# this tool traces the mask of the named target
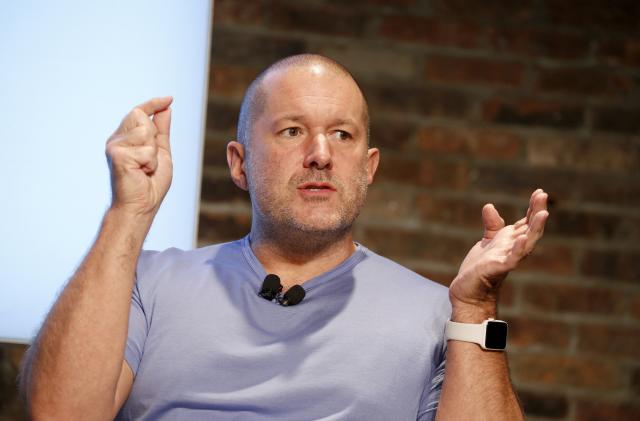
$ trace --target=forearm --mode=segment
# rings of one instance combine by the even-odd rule
[[[524,420],[523,415],[510,381],[509,376],[506,353],[497,351],[487,351],[473,343],[453,340],[448,342],[446,360],[445,376],[436,418],[438,421],[449,420]],[[488,317],[495,317],[495,311],[469,312],[458,312],[454,309],[451,320],[466,323],[480,323]]]
[[[54,415],[58,417],[78,411],[87,419],[112,416],[116,385],[121,371],[128,326],[128,316],[137,260],[150,224],[148,216],[143,218],[126,215],[122,211],[111,210],[105,216],[98,237],[88,254],[55,303],[29,353],[29,360],[25,367],[24,385],[29,407],[34,414]]]

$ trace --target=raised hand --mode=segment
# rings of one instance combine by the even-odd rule
[[[116,131],[108,140],[106,146],[106,153],[111,173],[112,199],[111,207],[136,214],[154,216],[170,186],[172,177],[172,164],[169,137],[170,133],[171,111],[169,107],[173,100],[170,96],[152,99],[139,105],[127,114]]]
[[[508,227],[493,205],[487,203],[482,210],[482,217],[485,230],[483,238],[474,245],[463,261],[458,274],[450,286],[449,293],[454,315],[466,318],[476,318],[478,322],[487,317],[494,317],[496,310],[496,306],[500,285],[510,271],[517,267],[519,262],[532,252],[536,244],[543,234],[545,223],[549,215],[547,208],[547,195],[541,188],[532,193],[526,216]]]

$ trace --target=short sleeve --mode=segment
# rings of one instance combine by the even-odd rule
[[[142,357],[145,342],[147,337],[149,325],[140,289],[140,263],[136,275],[136,281],[133,288],[130,309],[128,327],[127,340],[125,350],[125,359],[132,370],[135,377]]]
[[[440,355],[435,359],[431,377],[425,386],[421,399],[417,417],[417,421],[428,421],[435,420],[436,413],[440,397],[442,386],[444,379],[446,356],[446,340],[442,346]]]

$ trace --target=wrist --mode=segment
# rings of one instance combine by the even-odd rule
[[[110,232],[118,233],[137,242],[142,243],[146,237],[154,219],[154,215],[136,213],[124,208],[114,207],[110,207],[104,216],[102,228]]]
[[[465,323],[473,323],[478,324],[490,318],[497,318],[497,303],[493,302],[473,304],[451,301],[452,307],[451,320],[456,322]]]

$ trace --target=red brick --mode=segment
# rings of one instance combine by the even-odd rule
[[[578,0],[547,0],[546,5],[547,13],[552,23],[558,25],[568,25],[576,27],[582,30],[593,28],[607,28],[619,31],[624,30],[637,31],[640,18],[640,3],[634,0],[592,0],[588,1]]]
[[[229,203],[233,202],[250,203],[248,193],[236,186],[228,175],[216,176],[208,176],[204,174],[202,179],[201,194],[201,202],[207,202],[216,203],[225,202]]]
[[[255,33],[227,27],[216,27],[214,24],[212,38],[212,52],[211,61],[213,65],[241,65],[262,69],[287,56],[308,52],[306,42],[300,39],[284,37],[280,35],[274,35],[267,33]]]
[[[202,211],[200,213],[198,229],[198,239],[199,245],[217,243],[235,240],[243,237],[250,232],[251,218],[249,214],[235,214],[213,213]]]
[[[451,283],[455,277],[458,271],[453,270],[449,271],[443,270],[421,269],[416,271],[418,273],[423,276],[440,284],[448,287]]]
[[[576,421],[600,421],[604,420],[627,421],[637,421],[640,417],[640,406],[638,403],[624,402],[607,402],[597,399],[598,400],[578,401],[576,408]]]
[[[209,97],[217,97],[229,99],[233,99],[239,102],[241,101],[247,88],[260,71],[260,69],[238,65],[212,65],[210,69],[209,90]]]
[[[530,354],[521,355],[511,352],[509,361],[512,374],[517,383],[523,382],[559,386],[557,385],[570,386],[599,390],[607,390],[620,385],[623,381],[619,378],[617,368],[612,364],[599,359],[595,360],[583,358],[576,356],[565,356]]]
[[[514,346],[526,348],[547,347],[565,349],[569,346],[570,342],[571,331],[569,327],[566,323],[540,320],[530,317],[508,317],[509,329],[509,344]]]
[[[638,177],[631,173],[608,175],[595,172],[580,172],[564,168],[534,168],[523,166],[518,167],[497,165],[490,163],[478,162],[474,167],[474,175],[471,186],[479,191],[505,193],[528,197],[535,189],[540,187],[545,189],[551,199],[558,202],[565,201],[600,203],[608,205],[625,206],[634,206],[640,204],[640,183]]]
[[[558,275],[570,275],[574,273],[574,260],[572,251],[568,246],[548,244],[543,241],[537,244],[535,249],[531,255],[530,255],[519,264],[518,271],[527,272],[548,273]]]
[[[588,287],[556,283],[552,284],[531,284],[524,286],[522,297],[526,307],[546,312],[569,313],[581,313],[593,315],[622,315],[626,314],[625,293],[602,287]]]
[[[574,168],[586,171],[626,172],[640,168],[640,144],[633,139],[610,136],[604,136],[592,135],[588,137],[580,137],[556,134],[532,135],[527,141],[526,156],[529,163],[535,166]]]
[[[388,150],[399,151],[407,149],[416,130],[416,125],[412,123],[399,119],[396,120],[387,118],[376,118],[371,121],[370,134],[370,144],[375,147],[383,148],[383,152],[382,159],[384,159],[384,150]]]
[[[496,129],[480,129],[474,131],[475,143],[474,156],[496,160],[503,159],[508,160],[516,158],[518,156],[522,146],[523,140],[519,135],[504,130]]]
[[[548,219],[546,226],[546,232],[558,236],[569,238],[591,240],[604,240],[620,242],[631,242],[635,243],[640,241],[640,217],[634,217],[625,215],[605,214],[577,210],[561,209],[554,209],[552,212],[552,217]]]
[[[486,121],[509,124],[513,124],[529,126],[549,126],[559,128],[576,128],[581,126],[584,121],[584,111],[582,106],[553,101],[547,101],[535,99],[507,100],[500,98],[494,98],[486,101],[483,105],[483,116]]]
[[[574,60],[584,58],[589,54],[590,40],[585,34],[572,31],[563,31],[555,29],[536,29],[525,27],[508,27],[495,25],[490,27],[488,39],[490,47],[496,52],[505,52],[530,57],[540,57],[564,60]]]
[[[474,24],[440,20],[442,19],[420,17],[409,15],[391,15],[385,17],[380,26],[380,34],[384,37],[399,41],[435,46],[444,46],[470,48],[477,47],[483,31],[479,26]]]
[[[420,131],[418,137],[419,145],[422,150],[429,153],[441,153],[454,154],[493,159],[512,159],[518,155],[522,142],[521,136],[498,129],[484,129],[429,126]]]
[[[481,211],[486,201],[477,200],[462,198],[448,198],[438,197],[428,193],[423,193],[418,198],[417,205],[420,212],[420,216],[424,221],[434,223],[442,223],[456,226],[457,227],[461,226],[476,229],[481,236],[483,228],[482,224]],[[512,223],[523,216],[524,210],[510,204],[498,203],[494,203],[500,214],[504,218],[507,223]]]
[[[631,376],[631,386],[633,391],[636,395],[640,395],[640,368],[636,368],[632,371]]]
[[[472,133],[467,129],[447,127],[430,126],[422,129],[418,134],[419,140],[419,145],[422,150],[429,153],[448,153],[468,155],[473,148],[472,143]]]
[[[613,39],[601,41],[598,47],[597,54],[600,60],[606,64],[611,65],[623,65],[638,68],[640,68],[640,38],[624,38],[620,39]]]
[[[602,68],[584,67],[561,67],[559,68],[538,68],[538,76],[537,87],[541,92],[563,93],[580,95],[599,96],[604,96],[621,95],[630,93],[634,87],[635,83],[630,76],[614,70],[610,68],[606,69]]]
[[[421,181],[420,179],[421,165],[420,161],[414,157],[398,155],[399,154],[385,154],[381,157],[376,176],[375,175],[377,182],[398,182],[398,183],[418,185]]]
[[[373,219],[390,220],[404,220],[414,218],[416,213],[415,200],[413,194],[384,185],[375,182],[368,191],[366,203],[359,220]]]
[[[611,251],[591,250],[585,254],[581,268],[582,273],[587,276],[621,280],[636,283],[640,283],[640,253],[631,251]]]
[[[640,111],[637,107],[631,108],[611,107],[601,108],[597,108],[594,112],[594,128],[598,130],[625,133],[634,134],[640,134]]]
[[[640,328],[634,327],[599,325],[580,325],[578,332],[578,350],[586,354],[594,353],[604,355],[611,357],[628,357],[633,358],[637,357],[640,350]]]
[[[640,294],[637,294],[632,298],[631,303],[631,310],[630,310],[633,317],[639,320],[640,320]]]
[[[350,0],[350,4],[360,5],[367,6],[384,6],[401,8],[414,6],[418,0]],[[343,0],[334,0],[334,2],[340,5],[344,4]]]
[[[561,394],[517,389],[517,394],[519,401],[520,401],[526,416],[533,416],[553,418],[564,418],[567,414],[569,405],[566,396]]]
[[[365,82],[361,84],[374,118],[378,115],[386,115],[390,113],[403,115],[410,114],[428,117],[468,117],[472,106],[471,99],[466,95],[452,89],[440,87],[419,88],[412,84],[377,84]]]
[[[256,0],[241,2],[234,0],[215,0],[213,17],[214,21],[214,27],[220,25],[254,25],[263,23],[264,10],[265,6],[262,1]]]
[[[240,105],[241,104],[233,105],[221,102],[209,101],[207,111],[206,126],[208,130],[215,130],[235,133],[237,128],[237,122]]]
[[[414,78],[416,71],[416,60],[414,52],[390,49],[386,46],[372,44],[341,41],[334,43],[313,43],[312,50],[331,58],[343,65],[358,79],[381,80],[408,80]]]
[[[514,306],[515,301],[516,291],[518,288],[512,281],[507,280],[507,281],[502,283],[500,287],[498,303],[498,308],[502,309]]]
[[[226,146],[231,138],[223,136],[213,135],[208,133],[205,141],[203,165],[206,168],[218,167],[220,169],[227,169],[226,150]]]
[[[422,185],[431,188],[445,188],[453,190],[465,190],[468,186],[469,182],[470,170],[469,166],[466,162],[460,161],[446,161],[442,159],[428,157],[421,160],[420,167],[420,173],[419,180]]]
[[[424,259],[442,263],[448,263],[459,265],[467,252],[472,246],[471,242],[446,236],[447,235],[415,231],[407,229],[379,227],[366,227],[364,231],[363,242],[370,248],[378,253],[393,259]]]
[[[363,35],[366,28],[369,15],[368,10],[364,9],[357,12],[350,8],[325,4],[316,5],[306,2],[274,1],[265,11],[267,24],[270,28],[278,30],[297,31],[308,33],[316,33],[324,35],[331,35],[357,37]]]
[[[435,15],[447,18],[466,20],[471,20],[490,21],[493,23],[501,23],[508,19],[508,23],[515,24],[529,22],[533,20],[536,12],[535,5],[533,0],[524,0],[520,1],[508,0],[484,0],[480,2],[465,0],[436,0],[431,2],[431,7]]]
[[[439,55],[431,55],[426,58],[426,68],[425,77],[428,82],[435,82],[454,83],[462,85],[479,85],[483,86],[487,85],[506,86],[516,87],[521,85],[524,72],[524,66],[519,62],[473,57],[458,57]]]

